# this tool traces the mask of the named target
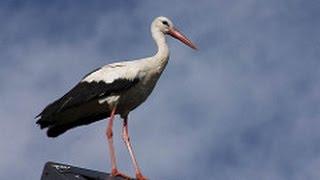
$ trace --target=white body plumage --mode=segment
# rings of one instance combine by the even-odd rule
[[[118,79],[124,79],[129,81],[133,81],[134,79],[138,79],[138,83],[131,88],[119,94],[112,94],[107,97],[102,97],[99,101],[100,104],[107,104],[111,110],[115,106],[119,107],[117,111],[121,116],[126,116],[131,110],[138,106],[145,101],[150,94],[154,88],[161,74],[165,68],[169,57],[169,53],[166,54],[162,54],[162,56],[155,56],[152,58],[146,58],[138,60],[130,61],[119,62],[110,64],[104,66],[98,70],[86,76],[81,82],[103,82],[107,84],[111,84]]]

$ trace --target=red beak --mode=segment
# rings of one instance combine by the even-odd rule
[[[168,32],[168,34],[184,43],[185,44],[193,49],[197,50],[197,47],[184,35],[178,30],[175,28],[170,28]]]

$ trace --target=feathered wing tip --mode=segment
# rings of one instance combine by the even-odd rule
[[[39,127],[40,125],[40,129],[48,128],[47,132],[47,136],[50,137],[56,137],[61,134],[65,132],[68,129],[66,128],[61,129],[60,127],[54,127],[56,126],[50,127],[50,123],[49,123],[45,121],[41,121],[41,119],[39,119],[36,123]]]
[[[34,118],[37,119],[36,123],[39,127],[40,125],[40,129],[43,129],[50,126],[50,123],[49,122],[44,120],[41,116],[42,115],[39,115]]]
[[[58,101],[54,101],[56,102],[50,104],[44,108],[42,112],[38,114],[35,118],[37,120],[36,123],[36,124],[40,126],[41,130],[42,129],[49,127],[53,122],[52,123],[52,118],[50,118],[55,111],[56,111],[58,103]]]
[[[63,133],[69,129],[70,129],[69,125],[63,125],[65,126],[57,125],[56,124],[56,123],[58,119],[56,118],[57,112],[59,116],[59,112],[56,111],[58,110],[61,103],[61,99],[58,100],[50,104],[40,113],[34,118],[38,121],[36,121],[36,124],[40,126],[40,129],[48,128],[47,132],[47,136],[50,137],[56,137]]]
[[[37,125],[40,126],[40,129],[48,128],[47,131],[47,136],[50,137],[56,137],[62,134],[68,130],[69,129],[73,127],[69,125],[57,126],[53,124],[54,121],[50,121],[50,120],[44,118],[44,117],[41,113],[34,118],[39,119],[36,122]]]
[[[48,128],[47,132],[47,136],[50,137],[56,137],[63,133],[72,127],[66,126],[54,126],[52,122],[52,121],[49,120],[44,118],[43,117],[42,113],[41,113],[34,118],[37,119],[36,123],[39,127],[40,125],[40,129]]]
[[[62,101],[65,99],[61,98],[46,106],[41,113],[40,113],[34,118],[37,120],[36,123],[39,127],[40,125],[40,129],[48,128],[48,129],[47,133],[48,137],[55,137],[61,134],[67,130],[62,131],[58,131],[61,133],[52,133],[52,130],[50,130],[51,129],[55,126],[56,118],[55,120],[55,115],[58,111],[58,110],[61,106]],[[50,133],[49,134],[49,129],[50,131]]]

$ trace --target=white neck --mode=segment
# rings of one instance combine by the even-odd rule
[[[155,41],[156,45],[157,45],[158,49],[157,53],[155,54],[153,59],[157,61],[160,61],[161,64],[166,64],[169,58],[169,50],[167,45],[166,42],[165,34],[160,31],[159,29],[155,28],[151,28],[152,36]]]

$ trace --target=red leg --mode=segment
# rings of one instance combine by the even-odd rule
[[[130,138],[128,132],[128,123],[127,119],[128,121],[127,115],[124,119],[123,124],[123,139],[126,145],[130,155],[135,169],[136,175],[136,179],[139,180],[146,180],[147,178],[143,176],[137,162],[133,151],[132,148],[130,141]]]
[[[124,174],[119,172],[117,168],[116,161],[115,153],[113,143],[113,130],[112,132],[113,123],[115,115],[116,108],[115,106],[112,110],[109,120],[108,126],[106,130],[106,134],[108,141],[109,148],[109,152],[111,160],[112,169],[111,172],[111,176],[120,176],[127,179],[131,179],[130,177]]]

